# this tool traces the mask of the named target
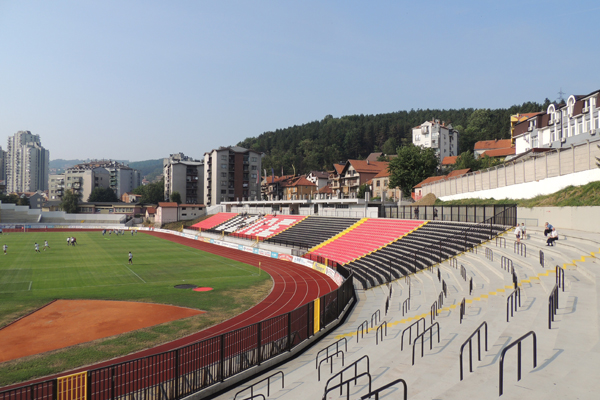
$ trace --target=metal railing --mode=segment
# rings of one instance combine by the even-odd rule
[[[379,400],[379,393],[389,388],[394,386],[398,383],[402,383],[403,385],[404,391],[403,400],[407,400],[408,398],[407,386],[406,382],[402,379],[397,379],[387,384],[364,395],[359,399],[364,400],[369,399],[373,396],[375,396],[375,400]]]
[[[465,267],[461,264],[461,276],[466,282],[467,278],[467,272]]]
[[[424,357],[424,342],[425,338],[424,337],[425,333],[429,332],[430,334],[429,343],[430,341],[430,350],[432,350],[433,342],[432,343],[433,331],[433,327],[437,326],[437,334],[438,344],[440,341],[440,330],[439,323],[435,322],[423,332],[418,336],[416,337],[414,343],[413,341],[412,358],[412,365],[414,365],[415,359],[415,346],[419,338],[421,338],[421,357]]]
[[[558,283],[554,285],[554,286],[549,297],[548,302],[548,329],[552,329],[552,322],[554,322],[554,318],[557,313],[559,306],[559,290]]]
[[[376,334],[376,345],[378,345],[379,341],[379,336],[381,333],[381,340],[383,343],[384,331],[384,326],[385,328],[385,336],[387,336],[387,322],[383,320],[382,324],[377,327]]]
[[[469,295],[473,295],[472,294],[474,287],[473,283],[473,279],[471,276],[469,283]]]
[[[347,399],[349,400],[350,390],[350,382],[354,381],[355,386],[356,385],[358,378],[364,376],[368,376],[369,380],[369,393],[371,390],[371,385],[372,379],[370,373],[370,363],[368,355],[364,355],[356,361],[345,368],[333,376],[327,381],[322,399],[325,400],[328,393],[338,388],[340,389],[340,397],[342,394],[342,390],[345,385],[347,389]],[[358,373],[358,365],[362,360],[366,360],[366,372]],[[344,381],[343,376],[344,372],[352,369],[354,366],[354,375],[350,378]],[[330,382],[339,377],[340,383],[334,386],[329,387]]]
[[[372,328],[380,322],[381,320],[380,310],[378,308],[371,316],[371,328]]]
[[[445,281],[446,280],[442,280],[442,292],[444,293],[444,297],[448,298],[447,297],[447,285]]]
[[[521,306],[521,291],[520,287],[517,287],[507,298],[507,309],[506,318],[508,323],[510,321],[509,317],[509,313],[510,313],[510,317],[513,317],[513,311],[516,312],[518,308],[516,308]],[[517,298],[518,300],[518,307],[517,304]],[[509,309],[509,305],[510,303],[510,307]]]
[[[405,299],[402,305],[402,316],[404,316],[406,310],[406,314],[409,310],[410,312],[410,297],[406,299]]]
[[[466,314],[466,301],[464,297],[460,304],[460,324],[462,324],[462,321],[464,317]]]
[[[345,357],[344,352],[340,350],[333,354],[329,355],[324,359],[319,362],[317,367],[318,373],[318,381],[320,381],[320,376],[321,378],[320,371],[320,367],[323,362],[327,362],[330,366],[330,373],[333,373],[333,358],[338,356],[340,353],[342,356],[342,366],[344,366],[345,361]]]
[[[516,253],[522,256],[527,257],[527,249],[526,244],[525,244],[521,242],[516,242],[515,240],[514,245],[514,253]]]
[[[438,301],[434,301],[430,309],[430,323],[433,324],[433,322],[438,314],[438,309],[439,311],[438,305]]]
[[[565,287],[565,276],[564,269],[556,264],[555,270],[556,274],[556,282],[558,285],[562,290],[564,293]]]
[[[497,236],[496,239],[496,247],[502,247],[502,245],[504,245],[503,247],[506,248],[506,239],[503,237]]]
[[[493,261],[493,253],[492,249],[486,247],[485,250],[485,256],[488,260]]]
[[[485,351],[489,350],[488,349],[488,326],[486,321],[484,321],[469,337],[461,346],[460,350],[459,361],[460,377],[460,381],[464,380],[463,379],[463,352],[464,348],[468,343],[469,347],[469,371],[473,373],[472,358],[472,339],[477,333],[477,337],[478,345],[477,343],[478,353],[478,361],[481,361],[481,328],[485,326]]]
[[[356,332],[357,342],[358,344],[359,338],[359,334],[358,336],[359,330],[361,333],[360,339],[364,338],[364,332],[366,327],[367,333],[368,333],[369,328],[369,324],[367,320],[365,320],[358,326]]]
[[[329,349],[335,346],[335,351],[338,352],[339,350],[339,344],[343,341],[345,346],[345,350],[347,353],[347,341],[346,337],[343,337],[325,348],[320,350],[317,354],[315,359],[315,363],[316,369],[318,366],[318,359],[321,353],[325,352],[327,358],[329,355]]]
[[[419,333],[419,324],[422,320],[423,322],[423,330],[425,330],[426,322],[424,318],[420,318],[420,319],[411,324],[411,325],[403,330],[401,336],[401,351],[403,351],[403,343],[404,333],[409,330],[408,340],[409,340],[408,344],[410,345],[412,342],[411,338],[412,334],[412,327],[416,325],[416,334],[418,337]]]
[[[451,267],[458,268],[458,261],[456,257],[453,257],[449,259],[450,265]]]
[[[246,388],[239,391],[235,394],[234,399],[235,400],[239,394],[244,392],[248,390],[250,390],[250,398],[254,398],[255,397],[254,392],[254,387],[261,383],[265,381],[267,381],[267,397],[270,396],[270,384],[271,380],[270,379],[275,376],[281,374],[282,388],[283,390],[284,386],[284,375],[283,371],[278,371]],[[257,395],[262,395],[264,399],[264,395],[260,394]]]
[[[518,346],[517,367],[517,380],[520,381],[521,379],[521,342],[529,336],[533,336],[533,368],[536,368],[537,364],[537,340],[536,335],[534,331],[531,331],[519,338],[502,350],[499,366],[499,395],[501,396],[503,393],[503,373],[504,359],[505,355],[508,350],[516,345]]]
[[[493,218],[495,224],[509,226],[515,226],[517,222],[517,205],[489,205],[467,206],[458,205],[442,206],[399,206],[390,204],[382,206],[382,211],[380,217],[404,219],[427,220],[436,220],[460,222],[469,222],[474,223],[483,222]]]
[[[545,268],[545,258],[544,253],[541,249],[539,252],[539,261],[542,268]]]
[[[501,266],[502,268],[510,273],[512,273],[514,270],[513,261],[507,257],[506,256],[502,256],[501,259]]]

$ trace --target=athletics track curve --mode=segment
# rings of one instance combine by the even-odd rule
[[[273,287],[271,291],[263,301],[246,311],[230,319],[191,335],[155,347],[103,362],[74,370],[68,373],[87,371],[157,354],[175,349],[240,328],[289,312],[303,305],[336,289],[337,285],[326,275],[309,268],[291,262],[262,256],[200,241],[164,233],[147,231],[139,232],[150,235],[258,267],[260,261],[260,267],[273,278]],[[30,384],[65,375],[67,372],[45,377],[26,382]],[[22,386],[25,382],[4,387],[0,391]]]

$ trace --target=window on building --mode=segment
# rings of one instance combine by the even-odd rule
[[[222,172],[221,175],[221,177],[226,178],[227,177],[227,173],[226,172]]]
[[[227,182],[225,181],[221,181],[221,186],[227,186]]]
[[[257,162],[257,157],[252,157],[251,160],[253,162]]]
[[[251,179],[256,179],[257,178],[257,174],[251,174]]]
[[[227,158],[227,155],[221,155],[221,160],[225,160],[226,162]]]
[[[223,169],[227,169],[227,164],[221,164],[221,168]]]
[[[388,180],[386,180],[388,179],[384,180],[384,187],[387,187],[388,185]]]
[[[253,165],[252,167],[251,165],[251,170],[253,170],[253,171],[257,170],[257,166]]]
[[[380,182],[378,179],[376,182],[376,187],[380,187]]]
[[[226,189],[222,189],[221,192],[221,194],[226,194],[227,193]]]

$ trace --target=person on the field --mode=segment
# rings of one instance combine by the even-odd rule
[[[71,237],[67,237],[67,245],[70,245],[71,243]]]
[[[47,240],[45,240],[44,247],[44,252],[47,248],[49,249],[50,247]]]
[[[133,257],[131,252],[129,252],[128,257],[128,264],[132,264],[132,257]]]
[[[36,241],[35,246],[35,252],[39,252],[38,253],[40,252],[39,247],[39,245]]]
[[[71,239],[71,243],[73,246],[77,244],[77,242],[76,237],[72,237]]]
[[[5,256],[7,253],[7,245],[5,244],[3,246],[3,250]]]

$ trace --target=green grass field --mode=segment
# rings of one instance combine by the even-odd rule
[[[55,299],[91,299],[139,301],[183,306],[208,311],[201,315],[95,342],[0,364],[0,386],[76,367],[151,347],[200,330],[245,311],[266,296],[271,287],[270,277],[255,267],[141,233],[133,236],[127,232],[123,235],[108,235],[102,236],[101,232],[52,232],[46,233],[26,232],[0,235],[0,245],[8,245],[7,255],[0,254],[0,327]],[[174,285],[184,283],[213,287],[214,291],[204,292],[176,289]],[[77,246],[67,246],[66,239],[70,234],[77,237]],[[133,253],[133,265],[128,265],[128,251]],[[49,241],[50,249],[43,252],[44,240]],[[41,253],[35,253],[34,245],[36,241],[40,246]]]

